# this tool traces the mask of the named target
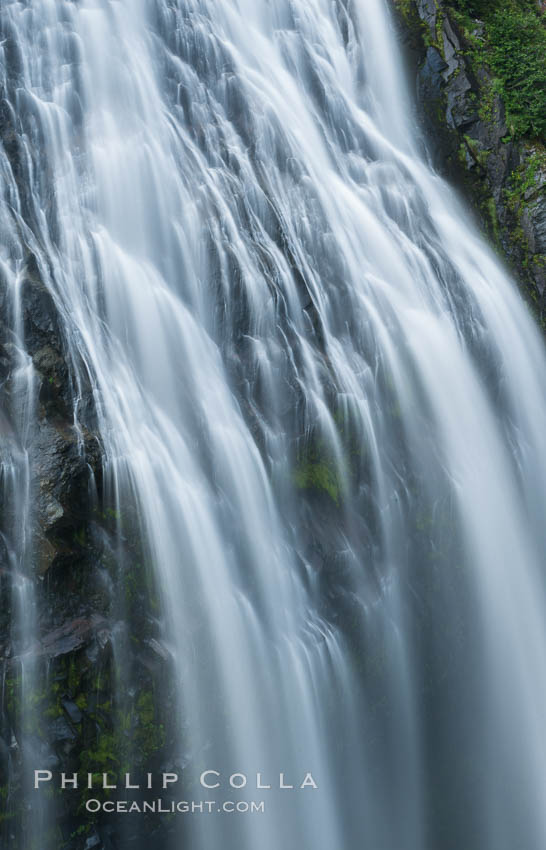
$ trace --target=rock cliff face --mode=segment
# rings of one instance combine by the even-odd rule
[[[32,500],[30,563],[25,566],[33,588],[36,612],[31,646],[20,638],[14,606],[19,565],[9,555],[9,504],[0,531],[0,847],[31,847],[24,790],[23,748],[27,745],[36,753],[36,767],[74,772],[172,769],[169,718],[175,720],[169,690],[169,655],[161,643],[155,589],[146,568],[134,513],[128,499],[121,514],[103,488],[104,457],[97,431],[91,376],[85,385],[75,386],[74,372],[58,319],[58,311],[33,252],[21,234],[19,277],[22,337],[34,373],[36,407],[30,453]],[[485,26],[477,19],[469,30],[440,0],[395,0],[400,29],[415,71],[418,100],[436,164],[465,189],[496,246],[510,261],[541,317],[545,308],[546,260],[546,156],[541,142],[511,138],[501,97],[496,90],[492,73],[473,59]],[[57,841],[41,843],[71,850],[114,847],[116,826],[82,816],[80,795],[62,794],[57,798]],[[0,276],[0,430],[5,444],[16,439],[14,422],[16,347],[8,282]],[[296,486],[303,491],[319,491],[307,524],[310,529],[339,506],[338,484],[328,464],[316,450],[296,470]],[[23,132],[0,90],[0,139],[18,188],[22,208],[28,179],[20,152]],[[150,846],[154,838],[165,848],[164,826],[125,825],[127,847]],[[37,673],[31,693],[22,686],[22,656],[28,651],[37,659]],[[113,656],[122,657],[126,680],[116,681]]]
[[[31,824],[41,823],[36,811],[30,819],[33,769],[81,773],[156,770],[172,759],[173,744],[169,736],[169,655],[162,645],[156,618],[157,598],[145,565],[135,513],[128,497],[121,513],[104,492],[103,473],[106,462],[97,429],[92,380],[80,363],[76,371],[59,319],[59,307],[45,282],[49,271],[41,265],[22,227],[14,255],[0,269],[0,483],[3,498],[0,529],[0,848],[21,847],[37,850],[48,847],[70,850],[114,847],[118,826],[113,818],[107,824],[83,811],[80,792],[60,793],[58,787],[48,801],[40,835]],[[16,123],[0,122],[0,142],[16,180],[18,197],[12,199],[14,209],[24,210],[29,183],[20,154],[24,136]],[[9,485],[15,458],[25,457],[27,476]],[[138,848],[141,823],[123,824],[130,845]],[[150,841],[156,825],[147,823],[144,833]],[[30,406],[27,434],[21,423]],[[25,385],[19,377],[22,371],[31,376]],[[21,516],[23,502],[29,513]],[[30,589],[23,598],[22,585]]]
[[[419,116],[424,126],[427,144],[434,166],[459,187],[476,210],[479,220],[499,254],[506,259],[522,285],[522,288],[544,328],[546,311],[546,152],[543,139],[514,133],[507,120],[506,109],[494,74],[487,62],[487,30],[484,22],[459,13],[441,0],[392,0],[401,39],[406,48],[411,73],[415,80]]]

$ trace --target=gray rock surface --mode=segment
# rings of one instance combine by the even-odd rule
[[[468,41],[445,0],[392,0],[402,42],[406,45],[410,75],[415,75],[418,113],[425,129],[428,150],[435,166],[462,191],[477,212],[477,225],[483,227],[500,255],[505,259],[520,282],[523,291],[544,327],[546,312],[546,149],[543,141],[510,138],[503,101],[494,88],[492,75],[483,62],[475,62],[476,44],[485,37],[485,25],[476,19],[472,32],[473,46]]]

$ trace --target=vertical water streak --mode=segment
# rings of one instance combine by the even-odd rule
[[[24,573],[32,489],[28,456],[34,410],[32,367],[25,353],[17,285],[21,245],[34,256],[41,280],[55,303],[75,378],[73,421],[80,428],[80,383],[91,380],[104,456],[104,487],[116,509],[135,502],[143,550],[160,593],[164,638],[171,654],[181,729],[173,761],[194,777],[206,768],[301,781],[311,770],[319,789],[269,792],[264,816],[206,816],[190,822],[191,847],[275,850],[282,846],[319,850],[363,845],[373,850],[450,847],[543,850],[546,828],[541,799],[546,782],[541,710],[546,694],[543,579],[545,542],[539,507],[546,480],[541,440],[546,422],[543,345],[505,273],[469,227],[445,186],[418,157],[386,7],[376,0],[338,1],[103,0],[12,2],[2,8],[4,88],[21,140],[19,173],[2,157],[6,190],[0,211],[15,344],[13,429],[3,469],[6,504],[13,503],[14,528],[2,530],[19,585],[16,622],[23,656],[38,634],[31,585]],[[114,661],[123,668],[124,630],[115,631]]]

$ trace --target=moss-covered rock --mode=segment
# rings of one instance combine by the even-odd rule
[[[334,464],[325,460],[302,460],[296,467],[294,474],[294,482],[299,489],[306,490],[315,490],[321,493],[326,493],[335,504],[339,506],[340,496],[340,485],[337,471]]]
[[[545,314],[546,197],[545,160],[546,72],[544,62],[546,43],[546,23],[539,7],[533,0],[511,0],[507,3],[470,0],[392,0],[404,42],[409,48],[410,63],[416,76],[420,116],[428,131],[430,149],[437,167],[462,190],[473,205],[483,228],[498,253],[506,259],[521,282],[522,290],[542,322]]]

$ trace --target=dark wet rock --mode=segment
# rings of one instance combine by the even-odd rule
[[[450,24],[449,19],[445,18],[443,22],[442,30],[443,56],[447,65],[447,69],[443,74],[444,80],[449,79],[453,73],[458,72],[459,67],[458,56],[458,52],[460,48],[460,44],[457,36]]]
[[[33,355],[33,363],[36,371],[40,378],[39,402],[43,405],[45,409],[57,415],[61,413],[68,417],[70,398],[66,396],[69,387],[68,376],[68,370],[66,362],[59,352],[54,349],[50,343],[36,350]]]
[[[450,127],[461,129],[467,128],[478,121],[478,115],[476,102],[469,95],[475,91],[469,77],[465,72],[460,72],[453,80],[448,87],[447,98],[446,118]]]
[[[6,784],[9,778],[10,756],[9,747],[2,737],[0,737],[0,787]]]
[[[440,96],[443,90],[443,79],[442,74],[448,67],[438,50],[434,47],[428,47],[426,52],[425,59],[419,73],[419,89],[421,98],[426,99],[433,99]]]
[[[71,723],[76,724],[81,723],[83,715],[80,709],[77,704],[72,701],[68,699],[61,700],[61,704],[69,719]]]
[[[471,35],[462,32],[449,5],[441,0],[391,0],[397,15],[401,39],[406,48],[407,61],[416,80],[419,117],[427,130],[427,149],[434,165],[464,193],[476,210],[479,221],[499,253],[507,259],[521,283],[522,291],[545,326],[546,246],[546,150],[543,143],[532,143],[527,139],[512,140],[509,136],[504,105],[495,87],[492,75],[485,62],[474,62],[475,48],[467,39],[483,40],[486,33],[483,22],[474,21]],[[543,163],[537,170],[537,160]]]
[[[59,628],[45,635],[42,639],[42,652],[52,658],[71,653],[82,648],[95,637],[104,645],[109,635],[108,622],[99,615],[94,615],[88,618],[81,617],[64,624]]]
[[[96,418],[91,378],[69,352],[63,329],[71,328],[48,284],[49,271],[22,239],[6,247],[18,271],[22,338],[14,324],[13,286],[7,274],[0,270],[0,436],[4,450],[21,453],[15,368],[26,360],[33,365],[35,376],[35,417],[29,440],[32,498],[36,510],[32,520],[32,563],[25,566],[26,580],[34,582],[37,635],[35,641],[22,643],[12,613],[12,583],[19,578],[11,556],[6,504],[0,522],[0,656],[4,678],[0,694],[0,785],[10,782],[9,810],[5,821],[0,817],[0,846],[27,846],[23,785],[22,742],[35,753],[38,765],[54,770],[77,769],[85,749],[97,744],[97,736],[112,728],[111,708],[114,686],[110,669],[112,657],[110,615],[113,594],[101,592],[103,546],[95,530],[107,517],[100,503],[102,452],[96,432]],[[0,91],[0,144],[8,155],[25,223],[32,230],[32,221],[26,206],[28,157],[32,155],[30,138],[22,138],[16,117]],[[35,655],[37,672],[31,702],[39,719],[32,737],[22,726],[21,697],[21,651]],[[83,834],[80,800],[66,796],[61,805],[67,809],[70,827],[65,836],[67,850],[82,850],[93,829]],[[140,664],[140,688],[150,687],[144,666]],[[77,406],[78,422],[74,423],[76,367],[78,372]],[[96,715],[82,731],[94,702]],[[13,69],[18,64],[15,52],[9,60]]]
[[[40,575],[48,570],[58,554],[77,553],[86,543],[85,527],[90,514],[90,482],[98,476],[100,461],[100,452],[97,440],[84,430],[79,431],[62,420],[41,419],[33,448],[34,470],[38,483],[36,498],[38,529],[37,571]]]
[[[65,751],[69,750],[73,744],[77,741],[78,735],[71,724],[63,717],[58,717],[49,724],[49,738],[53,745],[57,747],[62,746]]]
[[[11,366],[12,360],[9,341],[10,339],[10,333],[4,323],[0,322],[0,381],[4,381],[8,377]]]
[[[162,644],[159,640],[153,638],[145,641],[146,646],[151,650],[153,654],[159,657],[162,661],[167,661],[171,658],[171,654],[167,647]]]
[[[152,638],[144,642],[143,651],[138,654],[137,661],[147,672],[154,676],[160,675],[165,668],[165,665],[169,663],[172,659],[171,653],[159,640]]]
[[[435,37],[437,14],[437,6],[435,0],[416,0],[416,4],[421,20],[426,22],[431,38]]]
[[[38,277],[34,260],[28,268],[21,292],[21,300],[23,307],[23,323],[26,347],[31,355],[42,346],[60,342],[60,334],[58,312],[53,297],[47,288]]]
[[[546,254],[546,159],[541,170],[539,170],[534,181],[534,185],[525,192],[524,198],[528,203],[529,216],[532,230],[532,239],[535,253],[542,255]]]

